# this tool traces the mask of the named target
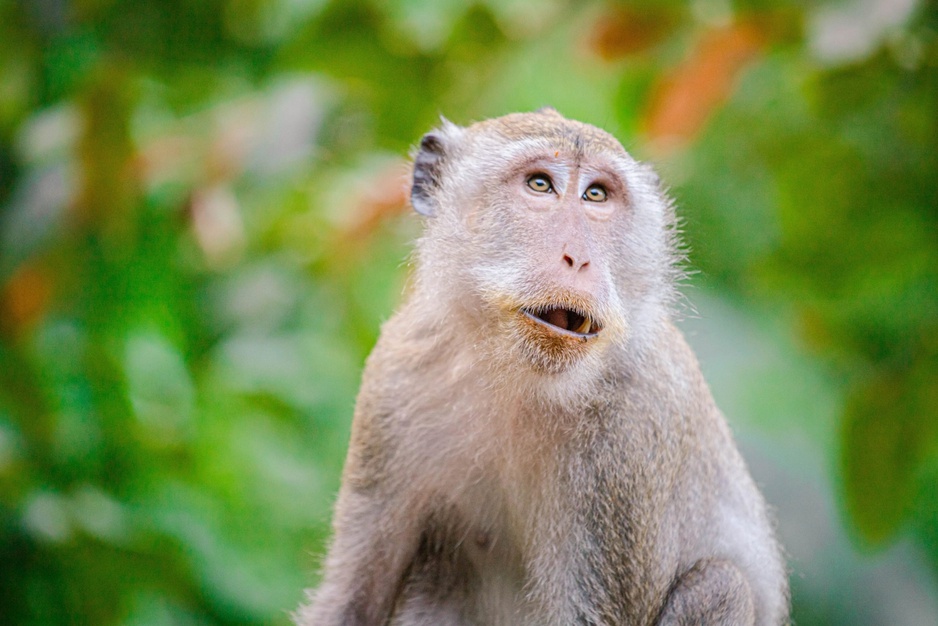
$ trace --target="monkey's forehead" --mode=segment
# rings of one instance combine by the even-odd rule
[[[621,144],[613,135],[592,125],[565,118],[555,111],[551,109],[543,112],[525,113],[516,113],[475,123],[469,127],[469,131],[484,134],[493,134],[510,141],[517,141],[534,138],[545,138],[560,149],[578,153],[601,152],[609,152],[620,155],[628,156]]]

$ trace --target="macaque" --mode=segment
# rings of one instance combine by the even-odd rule
[[[417,245],[411,288],[402,306],[384,326],[363,375],[323,579],[294,618],[308,626],[525,625],[781,625],[788,620],[788,576],[771,518],[685,340],[672,321],[681,273],[674,210],[651,167],[634,160],[611,134],[544,108],[459,127],[446,121],[422,139],[413,159],[412,207],[425,217],[425,230]]]

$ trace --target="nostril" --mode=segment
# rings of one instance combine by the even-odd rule
[[[583,271],[588,267],[590,263],[588,260],[581,263],[576,260],[569,254],[563,254],[563,261],[568,267],[573,268],[577,271]]]

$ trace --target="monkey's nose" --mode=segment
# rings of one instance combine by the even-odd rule
[[[589,265],[589,260],[584,258],[575,258],[571,253],[565,253],[563,256],[563,263],[577,272],[585,270]]]

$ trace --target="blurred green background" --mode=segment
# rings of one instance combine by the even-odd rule
[[[791,566],[795,624],[936,624],[938,616],[938,6],[924,0],[640,2],[473,0],[0,0],[0,622],[12,624],[284,624],[316,576],[344,454],[360,367],[406,283],[408,249],[420,226],[405,205],[404,163],[409,148],[444,115],[458,123],[546,105],[614,132],[637,157],[654,161],[678,202],[690,255],[684,327],[759,483],[775,508]]]

